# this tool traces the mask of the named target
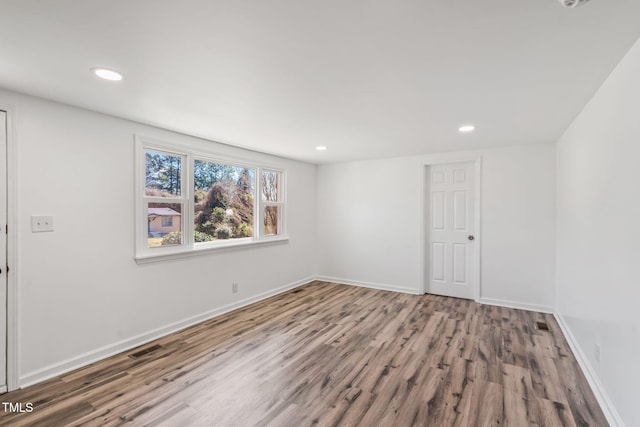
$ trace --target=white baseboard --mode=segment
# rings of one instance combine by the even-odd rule
[[[392,285],[359,281],[326,276],[317,276],[313,279],[320,281],[331,282],[339,284],[349,285],[362,287],[374,289],[391,291],[418,295],[422,293],[418,289],[412,288],[400,287]]]
[[[0,394],[2,393],[6,393],[7,391],[7,386],[5,385],[1,386],[0,387]]]
[[[484,298],[480,297],[479,303],[484,304],[504,307],[532,311],[554,314],[554,311],[552,307],[543,305],[525,303],[506,300],[495,299],[489,298]]]
[[[311,282],[316,278],[308,277],[268,291],[215,309],[168,325],[85,353],[37,370],[28,373],[19,377],[18,387],[23,388],[79,368],[103,359],[126,351],[185,328],[231,311],[248,305]]]
[[[565,320],[563,316],[559,313],[555,311],[554,315],[569,345],[577,360],[579,365],[589,384],[605,416],[611,427],[624,427],[624,423],[619,415],[594,369],[582,349]]]

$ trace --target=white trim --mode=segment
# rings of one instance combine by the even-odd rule
[[[185,249],[182,247],[172,252],[167,252],[156,254],[143,255],[134,257],[137,264],[144,264],[171,260],[188,258],[199,255],[204,255],[219,252],[228,252],[232,250],[238,250],[253,247],[258,247],[286,243],[290,240],[288,236],[276,236],[274,237],[265,237],[261,240],[253,240],[237,239],[243,241],[234,241],[232,240],[218,243],[214,246],[208,246],[196,247],[192,249]]]
[[[475,266],[475,300],[478,301],[481,297],[481,265],[482,243],[481,222],[482,206],[481,202],[482,198],[482,187],[481,183],[482,179],[482,157],[479,155],[475,161],[475,198],[474,202],[475,214],[475,233],[477,241],[477,249],[475,252],[474,260]]]
[[[6,267],[8,264],[8,234],[5,230],[5,224],[8,224],[8,177],[7,169],[8,165],[7,151],[8,147],[8,116],[4,110],[0,110],[0,185],[2,188],[0,191],[0,233],[3,237],[0,240],[0,302],[2,305],[0,323],[0,338],[1,342],[0,347],[0,371],[0,387],[6,389],[7,381],[7,359],[8,349],[7,345],[8,325],[8,316],[6,310],[8,295],[8,274]]]
[[[85,353],[34,371],[27,373],[20,377],[19,384],[21,388],[35,384],[106,358],[126,351],[167,335],[229,312],[268,298],[314,281],[314,277],[309,277],[291,283],[227,305],[209,311],[138,335]]]
[[[18,199],[17,183],[18,153],[16,147],[16,106],[0,105],[0,109],[6,112],[7,138],[7,219],[8,231],[7,262],[9,269],[7,276],[7,303],[6,342],[7,358],[6,387],[9,392],[18,388],[19,356],[18,315],[18,294],[17,290],[18,266],[18,239],[17,231],[19,227],[19,222],[17,213]]]
[[[428,231],[427,223],[428,219],[427,186],[427,176],[426,171],[428,166],[452,163],[473,162],[475,175],[474,190],[475,199],[474,204],[475,213],[474,217],[475,237],[477,248],[474,255],[474,299],[477,303],[481,297],[481,261],[482,241],[481,222],[482,206],[481,202],[482,194],[482,156],[479,154],[457,153],[448,153],[421,157],[420,165],[421,169],[421,182],[420,186],[422,198],[421,203],[421,216],[420,229],[421,235],[420,246],[421,268],[421,286],[420,290],[422,294],[426,293],[428,289],[428,282],[427,278],[428,272],[427,260],[428,256]]]
[[[327,276],[315,276],[315,280],[320,281],[329,282],[339,284],[355,286],[381,290],[392,291],[396,292],[412,294],[417,295],[421,295],[420,289],[415,288],[401,287],[393,285],[360,281],[333,277]]]
[[[553,314],[554,312],[553,307],[544,305],[525,303],[507,300],[488,298],[479,298],[479,303],[483,304],[503,307],[531,311]]]
[[[585,355],[582,349],[562,315],[557,311],[553,313],[570,347],[600,406],[611,427],[624,427],[624,422],[616,409],[606,390],[588,359]]]
[[[135,151],[134,156],[135,163],[134,168],[135,172],[134,183],[134,208],[135,212],[134,225],[135,248],[134,259],[155,255],[159,256],[176,251],[174,247],[160,247],[151,249],[147,247],[148,230],[147,203],[175,203],[181,205],[180,229],[182,233],[183,244],[179,245],[178,251],[193,250],[193,243],[188,244],[184,242],[193,242],[192,228],[187,226],[187,219],[191,218],[192,198],[191,186],[193,182],[188,178],[193,174],[190,169],[191,159],[185,152],[179,152],[178,147],[166,146],[159,143],[155,145],[156,140],[148,141],[135,135],[134,140]],[[145,148],[157,151],[162,154],[179,157],[181,161],[180,180],[180,196],[173,198],[156,198],[145,196],[145,182],[141,172],[145,170]]]
[[[0,394],[8,392],[7,391],[7,386],[3,385],[1,386],[0,387]]]
[[[282,171],[285,169],[283,164],[270,161],[257,160],[246,157],[225,154],[215,149],[219,143],[209,140],[195,142],[190,140],[182,140],[170,141],[138,133],[134,133],[134,140],[149,148],[165,151],[179,155],[184,155],[184,150],[193,155],[196,160],[204,160],[208,161],[212,159],[231,166],[260,168],[278,171]],[[265,153],[253,152],[258,154],[269,155]],[[187,189],[190,193],[192,189]]]
[[[260,198],[259,203],[253,203],[257,214],[254,218],[258,218],[258,240],[269,239],[274,239],[279,240],[288,234],[286,226],[287,222],[285,217],[287,200],[286,199],[287,190],[286,186],[288,182],[285,169],[280,168],[258,167],[256,175],[256,187],[258,191],[255,198]],[[262,200],[263,187],[262,174],[265,171],[279,174],[280,181],[278,191],[278,201],[274,202]],[[278,232],[274,235],[266,235],[264,224],[264,211],[266,206],[278,206]]]
[[[421,183],[420,185],[422,198],[421,202],[420,241],[421,283],[421,293],[426,294],[428,290],[429,261],[431,256],[429,244],[429,230],[431,222],[431,212],[430,189],[431,180],[429,174],[429,164],[421,161]]]

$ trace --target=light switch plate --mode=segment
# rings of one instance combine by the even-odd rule
[[[53,221],[53,216],[31,216],[31,224],[32,232],[36,233],[37,232],[48,232],[54,230]]]

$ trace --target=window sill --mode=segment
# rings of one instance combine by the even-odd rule
[[[190,258],[190,257],[222,252],[228,252],[256,247],[268,246],[287,243],[289,240],[289,236],[282,236],[256,241],[237,242],[213,246],[198,247],[186,249],[181,249],[170,252],[164,252],[160,254],[147,254],[133,257],[138,265],[180,259]]]

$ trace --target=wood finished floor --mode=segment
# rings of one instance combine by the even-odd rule
[[[319,282],[315,282],[191,327],[135,349],[28,388],[0,396],[3,402],[32,402],[33,413],[12,414],[0,412],[1,426],[299,426],[588,426],[608,425],[552,315],[478,304],[472,301],[429,295],[419,296]],[[162,347],[135,360],[128,355],[157,344]],[[547,322],[551,332],[538,331],[534,326],[535,321]]]

